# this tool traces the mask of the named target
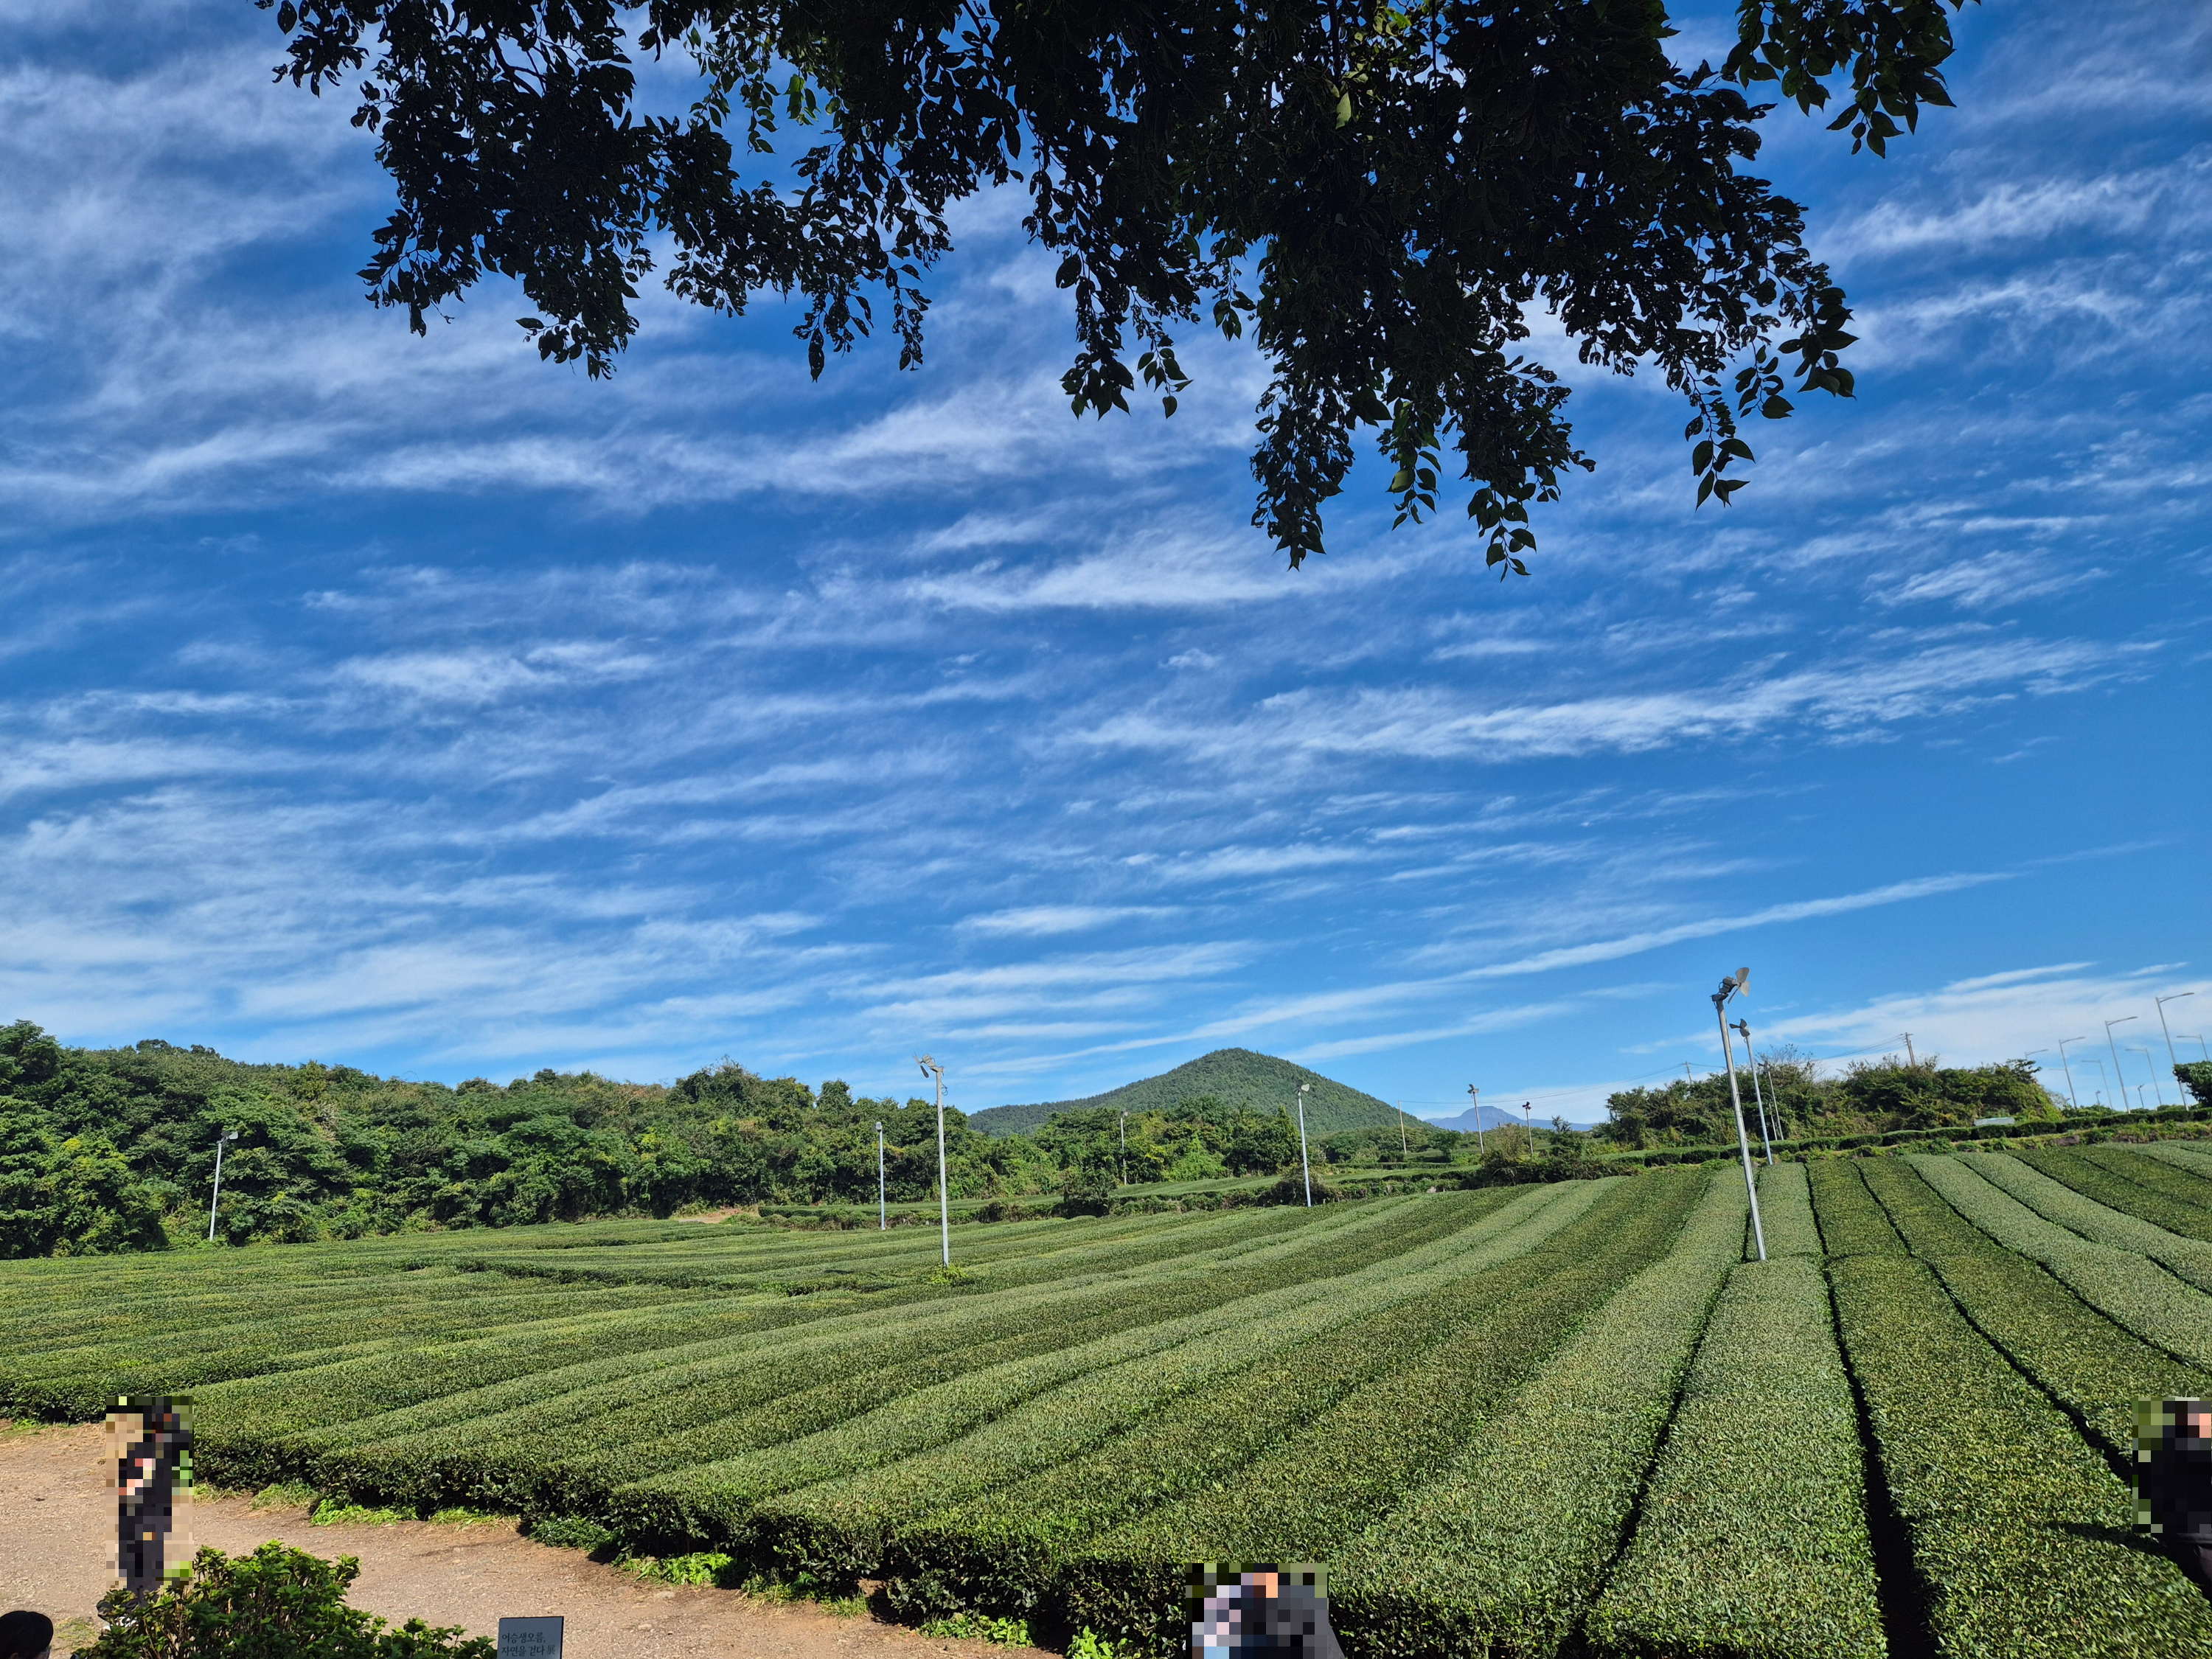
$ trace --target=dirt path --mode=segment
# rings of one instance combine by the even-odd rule
[[[726,1589],[659,1587],[573,1552],[533,1543],[504,1523],[312,1526],[303,1508],[252,1510],[246,1498],[200,1498],[191,1505],[192,1545],[239,1555],[272,1538],[325,1558],[354,1555],[362,1566],[349,1600],[396,1623],[410,1617],[494,1637],[500,1616],[562,1614],[565,1659],[1044,1659],[1033,1650],[934,1638],[865,1616],[840,1618],[810,1602],[765,1603]],[[0,1606],[38,1608],[56,1621],[58,1655],[93,1640],[93,1608],[112,1578],[113,1496],[98,1425],[0,1432]]]

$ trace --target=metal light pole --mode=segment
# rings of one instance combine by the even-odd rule
[[[2157,1105],[2163,1107],[2162,1090],[2159,1086],[2159,1082],[2151,1051],[2146,1048],[2137,1048],[2131,1046],[2129,1051],[2136,1053],[2143,1056],[2151,1078],[2151,1085]],[[2140,1095],[2140,1085],[2138,1085],[2138,1098]]]
[[[2070,1061],[2066,1054],[2066,1044],[2070,1042],[2088,1040],[2085,1037],[2058,1040],[2058,1050],[2062,1058],[2062,1067],[2066,1077],[2069,1105],[2079,1110],[2078,1101],[2070,1075]]]
[[[1762,1139],[1767,1166],[1772,1167],[1771,1137],[1768,1129],[1766,1114],[1751,1035],[1747,1021],[1740,1018],[1735,1028],[1744,1038],[1747,1050],[1747,1059],[1753,1078],[1755,1100],[1762,1129]]]
[[[949,1196],[945,1147],[943,1108],[943,1068],[929,1056],[918,1056],[917,1062],[926,1077],[933,1076],[936,1086],[936,1107],[940,1201],[941,1254],[943,1265],[950,1267],[949,1219]]]
[[[887,1230],[887,1195],[886,1192],[884,1126],[879,1120],[875,1125],[878,1144],[879,1230]]]
[[[1480,1117],[1479,1086],[1469,1085],[1467,1090],[1471,1100],[1471,1109],[1474,1113],[1478,1139],[1478,1158],[1486,1156],[1486,1148]]]
[[[239,1132],[232,1131],[219,1132],[214,1179],[214,1191],[211,1196],[208,1240],[212,1243],[215,1237],[216,1218],[216,1206],[219,1201],[220,1184],[225,1144],[240,1138]]]
[[[1748,980],[1748,968],[1740,968],[1735,975],[1723,978],[1720,988],[1711,998],[1721,1030],[1724,1054],[1730,1085],[1731,1098],[1759,1261],[1765,1262],[1767,1258],[1751,1158],[1748,1152],[1747,1137],[1741,1116],[1740,1094],[1733,1055],[1729,1026],[1725,1017],[1725,1006],[1730,998],[1741,993]]]
[[[2111,1051],[2114,1064],[2114,1075],[2118,1091],[2120,1109],[2125,1110],[2125,1086],[2124,1071],[2118,1060],[2116,1042],[2112,1036],[2112,1028],[2117,1024],[2128,1023],[2139,1018],[2136,1016],[2127,1016],[2104,1022],[2108,1041],[2108,1048]]]
[[[1306,1206],[1310,1208],[1312,1202],[1310,1164],[1308,1158],[1304,1107],[1304,1098],[1310,1087],[1310,1083],[1301,1082],[1297,1089],[1298,1116],[1302,1170],[1304,1177]]]
[[[2170,1066],[2178,1066],[2179,1063],[2174,1052],[2172,1035],[2164,1018],[2163,1006],[2166,1001],[2180,1000],[2195,995],[2193,990],[2154,999],[2162,1033],[2168,1049]]]

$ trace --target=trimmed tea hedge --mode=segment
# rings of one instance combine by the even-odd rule
[[[2134,1547],[2130,1492],[2073,1425],[1966,1322],[1923,1262],[1869,1255],[1829,1263],[1845,1351],[1865,1395],[1890,1496],[1910,1532],[1913,1565],[1928,1588],[1929,1624],[1940,1654],[1962,1659],[2154,1659],[2212,1652],[2212,1607],[2169,1559]]]
[[[1709,1310],[1739,1255],[1748,1212],[1739,1172],[1723,1168],[1711,1173],[1697,1208],[1670,1255],[1631,1280],[1501,1411],[1482,1439],[1443,1475],[1365,1533],[1338,1559],[1334,1598],[1339,1632],[1352,1659],[1474,1653],[1498,1659],[1550,1659],[1569,1641],[1616,1550]]]
[[[2002,1156],[1972,1163],[1994,1184],[2048,1219],[2094,1241],[2149,1257],[2201,1290],[2212,1291],[2212,1243],[2185,1238],[2086,1197],[2029,1167],[2017,1158]]]
[[[1916,1159],[1919,1172],[1959,1212],[1999,1243],[2041,1264],[2093,1307],[2147,1341],[2193,1364],[2212,1364],[2212,1300],[2177,1280],[2158,1265],[2129,1251],[2091,1242],[2035,1212],[1978,1176],[1981,1160]]]
[[[2116,1468],[2133,1458],[2133,1401],[2143,1397],[2196,1397],[2212,1389],[2212,1372],[2185,1363],[2142,1340],[2082,1303],[2078,1296],[2032,1261],[2000,1246],[1959,1215],[1914,1170],[1900,1164],[1876,1185],[1883,1203],[1917,1255],[1928,1261],[1970,1322],[2083,1426]]]
[[[1881,1659],[1886,1651],[1873,1552],[1868,1533],[1856,1405],[1834,1338],[1827,1287],[1818,1261],[1796,1254],[1736,1267],[1717,1306],[1644,1497],[1635,1534],[1588,1620],[1587,1636],[1598,1650],[1685,1659],[1722,1652],[1786,1659]]]
[[[2129,1177],[2110,1164],[2106,1148],[2026,1150],[2015,1154],[2032,1168],[2094,1201],[2166,1231],[2203,1241],[2212,1240],[2212,1210],[2162,1192]]]

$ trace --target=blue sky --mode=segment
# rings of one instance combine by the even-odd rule
[[[1183,351],[1200,382],[1177,416],[1074,422],[1055,386],[1071,345],[1064,301],[1003,199],[964,209],[919,374],[871,347],[811,385],[782,313],[718,319],[648,291],[641,338],[611,384],[539,364],[514,325],[520,299],[489,287],[422,340],[361,300],[354,276],[388,194],[343,106],[269,84],[275,24],[249,4],[0,1],[0,1012],[98,1044],[148,1036],[451,1080],[556,1066],[663,1079],[715,1060],[905,1093],[927,1048],[966,1107],[1084,1094],[1231,1044],[1287,1054],[1435,1116],[1484,1097],[1589,1119],[1610,1088],[1716,1060],[1708,990],[1747,962],[1754,1028],[1835,1058],[1899,1047],[1976,1062],[2116,1028],[2130,1084],[2147,1082],[2159,993],[2178,1031],[2208,1031],[2208,359],[2212,359],[2212,20],[2199,5],[1990,3],[1960,18],[1956,100],[1880,162],[1800,118],[1773,117],[1760,169],[1799,200],[1857,309],[1859,396],[1751,434],[1759,462],[1733,509],[1694,511],[1679,404],[1656,382],[1600,380],[1541,328],[1599,471],[1542,514],[1530,579],[1490,580],[1463,519],[1392,532],[1372,463],[1332,516],[1329,556],[1293,574],[1247,524],[1255,362],[1219,343]],[[1711,19],[1680,44],[1719,53]]]

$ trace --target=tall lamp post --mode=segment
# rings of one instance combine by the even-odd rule
[[[2066,1078],[2069,1105],[2079,1110],[2078,1100],[2071,1078],[2070,1070],[2070,1061],[2066,1053],[2066,1046],[2069,1042],[2087,1041],[2086,1037],[2058,1040],[2057,1048],[2062,1059],[2062,1067]]]
[[[945,1147],[943,1108],[943,1068],[930,1056],[915,1057],[924,1076],[934,1078],[936,1088],[936,1113],[940,1200],[941,1253],[943,1265],[950,1267],[949,1219],[949,1196]]]
[[[1471,1109],[1474,1116],[1476,1131],[1478,1137],[1478,1152],[1479,1158],[1487,1154],[1480,1116],[1479,1090],[1477,1085],[1468,1085],[1466,1091],[1470,1095]]]
[[[2166,1001],[2181,1000],[2195,995],[2193,990],[2154,999],[2162,1033],[2168,1050],[2170,1066],[2177,1067],[2179,1063],[2173,1049],[2172,1037],[2164,1017],[2163,1006]]]
[[[2146,1048],[2137,1048],[2131,1045],[2129,1052],[2137,1053],[2144,1058],[2151,1078],[2151,1085],[2158,1106],[2163,1107],[2162,1090],[2159,1085],[2159,1080],[2151,1051]],[[2140,1098],[2140,1085],[2138,1090],[2138,1098]]]
[[[1766,1114],[1751,1035],[1747,1021],[1740,1018],[1734,1029],[1744,1038],[1747,1053],[1747,1062],[1753,1078],[1755,1102],[1762,1130],[1762,1139],[1766,1165],[1772,1166],[1771,1138],[1768,1129]]]
[[[875,1125],[878,1145],[879,1230],[887,1230],[887,1194],[886,1190],[884,1124],[879,1121]]]
[[[219,1133],[214,1176],[214,1192],[211,1197],[208,1240],[212,1243],[215,1237],[216,1218],[216,1206],[219,1201],[220,1184],[224,1150],[226,1144],[240,1138],[240,1131],[223,1131]]]
[[[1312,1203],[1310,1164],[1308,1158],[1304,1105],[1304,1098],[1311,1085],[1306,1082],[1300,1082],[1297,1091],[1298,1115],[1302,1170],[1304,1179],[1306,1206],[1310,1207]]]
[[[1724,1012],[1729,1000],[1742,992],[1748,980],[1748,967],[1742,967],[1732,976],[1723,977],[1719,990],[1711,996],[1723,1042],[1724,1058],[1730,1083],[1732,1103],[1759,1261],[1764,1263],[1767,1260],[1755,1182],[1744,1123],[1741,1116],[1740,1092],[1733,1054],[1730,1029]]]
[[[2126,1016],[2104,1022],[2114,1067],[2114,1077],[2120,1109],[2124,1110],[2126,1088],[2124,1070],[2118,1060],[2116,1042],[2112,1036],[2112,1027],[2118,1024],[2131,1022],[2140,1017]]]

